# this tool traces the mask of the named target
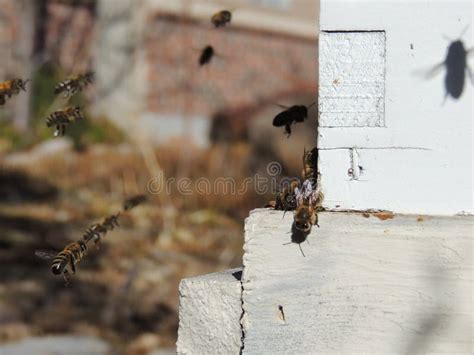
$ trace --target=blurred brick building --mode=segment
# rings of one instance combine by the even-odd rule
[[[228,139],[244,137],[248,128],[248,121],[262,109],[273,103],[286,103],[287,99],[303,97],[316,97],[317,55],[317,1],[297,0],[243,0],[239,1],[161,0],[35,0],[36,12],[34,53],[37,65],[46,61],[58,63],[66,73],[93,67],[97,73],[98,81],[96,91],[91,97],[95,100],[97,112],[112,118],[119,126],[130,127],[130,120],[138,121],[144,131],[153,131],[153,139],[160,141],[185,131],[203,144],[210,138],[219,140],[219,127],[225,127]],[[232,25],[215,30],[209,20],[214,12],[223,8],[234,9]],[[218,55],[208,65],[201,68],[198,64],[199,50],[209,44],[213,45]],[[8,29],[17,25],[1,20],[0,25],[0,39],[4,39]],[[14,0],[0,0],[8,5],[2,8],[15,12]],[[12,31],[7,36],[14,41],[17,34]],[[216,129],[215,119],[219,121]]]

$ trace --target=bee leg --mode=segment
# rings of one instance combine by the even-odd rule
[[[287,138],[289,138],[291,134],[291,124],[287,124],[286,126],[285,124],[285,133],[287,134]]]
[[[302,243],[298,243],[299,248],[303,256],[304,258],[305,256],[305,255],[302,249],[301,244]]]
[[[71,278],[71,277],[66,271],[64,274],[63,272],[63,277],[65,281],[65,285],[66,287],[70,284]]]
[[[466,71],[469,78],[472,84],[474,84],[474,77],[471,69],[467,64],[466,66]]]

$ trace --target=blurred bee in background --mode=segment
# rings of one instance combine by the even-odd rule
[[[57,95],[64,93],[64,98],[69,98],[77,92],[82,90],[87,85],[92,83],[94,78],[94,73],[90,71],[83,74],[80,74],[69,78],[57,84],[54,90],[54,94]]]
[[[101,238],[106,234],[108,230],[101,224],[96,223],[92,225],[87,229],[83,235],[83,240],[86,244],[91,241],[93,241],[97,248],[98,249],[99,249]]]
[[[123,209],[124,211],[128,211],[141,204],[147,200],[147,197],[144,195],[137,195],[135,196],[134,196],[125,200],[123,204]]]
[[[26,92],[26,84],[30,81],[29,79],[25,80],[18,78],[6,81],[0,83],[0,105],[4,105],[6,101],[6,97],[11,98],[12,95],[16,95],[20,93],[20,89]]]
[[[203,49],[199,58],[199,65],[202,66],[209,63],[214,55],[215,53],[214,49],[212,46],[208,45]]]
[[[56,111],[50,114],[46,119],[46,123],[47,127],[55,126],[55,130],[54,135],[55,137],[59,136],[63,136],[65,133],[65,129],[67,125],[82,119],[84,117],[80,107],[76,106],[77,107],[68,107],[64,109]]]
[[[71,275],[74,275],[76,271],[76,265],[83,259],[86,254],[87,250],[87,246],[85,242],[81,241],[77,241],[69,244],[61,251],[59,253],[49,250],[38,250],[34,253],[40,258],[46,260],[52,260],[51,267],[51,272],[55,275],[63,275],[67,286],[71,279]]]
[[[211,17],[211,21],[212,23],[216,28],[225,26],[226,24],[231,22],[232,16],[232,12],[227,10],[223,10],[216,13]]]
[[[104,219],[103,223],[102,221],[102,226],[108,231],[110,231],[114,229],[115,227],[119,227],[118,219],[120,215],[120,211],[119,213],[110,216]]]
[[[285,106],[281,105],[277,105],[279,106],[285,109],[285,110],[276,115],[273,120],[273,126],[280,127],[284,126],[288,138],[291,134],[291,126],[293,123],[302,122],[307,119],[308,115],[308,110],[316,103],[313,103],[307,107],[303,105],[294,105],[290,107]]]

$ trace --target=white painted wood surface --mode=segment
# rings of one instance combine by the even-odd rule
[[[179,287],[180,298],[179,315],[179,323],[177,349],[177,354],[239,354],[242,342],[242,332],[240,322],[242,311],[241,288],[241,269],[231,269],[225,271],[182,280]]]
[[[387,209],[402,213],[418,213],[447,215],[473,213],[473,95],[472,86],[466,77],[463,94],[458,100],[449,97],[445,102],[444,69],[429,80],[422,76],[435,66],[444,61],[450,42],[445,37],[455,40],[464,32],[462,39],[466,48],[473,47],[472,0],[453,1],[449,0],[433,1],[423,0],[417,1],[321,0],[320,29],[320,83],[319,102],[321,114],[318,142],[323,189],[326,196],[325,207],[333,209]],[[367,51],[360,46],[368,32],[362,31],[385,31],[385,43],[384,116],[381,124],[362,124],[353,118],[363,115],[362,111],[370,111],[371,117],[380,112],[362,104],[368,102],[360,99],[361,95],[369,98],[375,95],[371,90],[377,81],[369,74],[365,80],[358,80],[354,86],[354,71],[372,65],[382,49],[366,39]],[[353,148],[356,148],[359,165],[352,165]],[[338,34],[324,31],[345,31]],[[362,54],[371,54],[368,59]],[[471,55],[470,66],[474,67]]]
[[[244,354],[450,354],[472,354],[473,314],[472,296],[473,288],[473,264],[472,259],[474,218],[470,216],[459,217],[430,217],[395,215],[393,219],[381,220],[373,216],[366,218],[360,213],[321,213],[319,217],[320,228],[315,228],[306,242],[302,244],[306,257],[302,256],[297,245],[282,245],[290,240],[291,212],[282,219],[283,212],[260,209],[252,212],[246,222],[243,285],[243,304]],[[278,307],[283,308],[284,320]]]

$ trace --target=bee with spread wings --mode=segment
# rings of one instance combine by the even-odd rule
[[[305,121],[308,117],[308,112],[311,107],[315,104],[315,102],[308,106],[300,105],[294,105],[289,107],[282,105],[277,105],[280,107],[285,109],[273,118],[273,126],[278,127],[285,126],[285,132],[289,138],[292,132],[291,127],[292,124]]]

